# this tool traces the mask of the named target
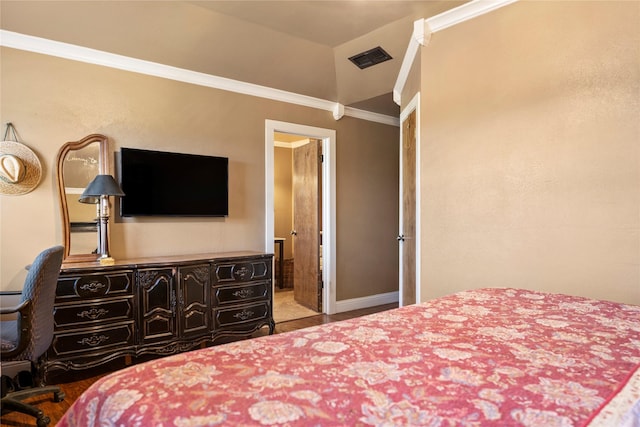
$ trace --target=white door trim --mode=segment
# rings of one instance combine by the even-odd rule
[[[403,121],[415,110],[416,114],[415,145],[415,155],[416,159],[415,170],[416,182],[415,186],[416,190],[415,235],[413,240],[416,246],[415,251],[416,256],[415,263],[416,268],[415,275],[415,294],[417,303],[421,302],[421,262],[420,249],[421,245],[420,196],[420,131],[421,127],[420,112],[420,93],[418,92],[401,112],[400,117],[400,157],[399,174],[400,178],[399,182],[400,186],[399,191],[399,236],[404,233],[403,226],[403,209],[402,205],[403,189],[402,177],[403,175]],[[399,244],[399,306],[404,306],[403,297],[403,244]]]
[[[323,222],[322,229],[323,243],[322,248],[323,264],[322,277],[324,285],[322,300],[323,300],[323,312],[327,314],[334,314],[336,310],[336,158],[336,131],[334,130],[272,120],[265,120],[265,252],[274,253],[274,225],[275,217],[274,194],[274,132],[278,132],[301,135],[322,140],[322,146],[324,158],[322,166],[322,210]]]

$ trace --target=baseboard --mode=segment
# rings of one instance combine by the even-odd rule
[[[392,292],[345,300],[336,301],[336,313],[344,312],[387,304],[399,302],[399,292],[397,291]]]

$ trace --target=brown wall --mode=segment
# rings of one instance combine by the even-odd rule
[[[435,34],[427,47],[421,49],[421,139],[422,300],[464,289],[495,286],[519,287],[567,293],[640,304],[640,9],[637,2],[612,1],[538,2],[522,1]]]
[[[337,256],[338,260],[337,277],[346,285],[337,287],[337,301],[358,297],[354,283],[363,284],[369,291],[368,296],[398,290],[398,247],[397,238],[399,215],[398,205],[399,171],[399,128],[393,128],[395,141],[388,137],[382,138],[378,132],[385,132],[389,128],[369,125],[361,120],[357,125],[357,144],[344,144],[338,151],[337,205],[338,209],[337,232]],[[393,266],[392,268],[382,268],[377,264]],[[342,135],[339,131],[337,137],[339,142]],[[394,283],[392,287],[387,286],[388,283]]]
[[[379,210],[379,204],[397,205],[397,154],[398,128],[346,117],[336,122],[329,112],[77,62],[2,47],[0,104],[2,124],[10,121],[16,126],[21,140],[38,154],[44,167],[42,183],[32,193],[17,197],[0,196],[0,281],[3,289],[20,289],[24,275],[23,267],[44,247],[62,242],[59,208],[53,169],[57,152],[61,145],[93,133],[102,133],[110,138],[114,150],[131,147],[229,157],[230,206],[228,219],[157,218],[117,219],[111,228],[111,253],[116,258],[238,250],[264,250],[265,210],[265,120],[269,119],[332,129],[337,131],[337,299],[360,297],[397,290],[397,256],[389,257],[398,249],[393,238],[380,245],[379,233],[395,235],[398,217]],[[383,279],[372,284],[368,277],[352,274],[351,270],[370,270],[372,265],[374,273]],[[357,228],[350,227],[353,213],[359,215]],[[358,249],[359,259],[348,258],[355,245]],[[358,229],[366,225],[371,233],[363,233]]]
[[[291,230],[293,230],[293,207],[292,168],[292,149],[287,147],[275,147],[274,152],[274,208],[275,212],[274,225],[274,229],[275,237],[281,237],[286,239],[284,243],[284,259],[288,259],[293,258],[293,240],[290,235]]]

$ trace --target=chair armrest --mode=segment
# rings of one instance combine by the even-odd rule
[[[26,348],[29,342],[29,338],[31,333],[31,318],[29,313],[32,302],[32,300],[26,300],[17,306],[9,309],[3,309],[0,314],[4,314],[19,313],[20,315],[17,322],[18,329],[18,342],[16,347],[12,350],[8,350],[0,351],[1,358],[11,358],[23,352]],[[4,311],[9,310],[11,311]]]
[[[10,307],[0,307],[0,315],[19,313],[22,315],[26,308],[27,308],[31,301],[29,300],[25,300],[27,301],[24,301],[20,304],[16,306]]]

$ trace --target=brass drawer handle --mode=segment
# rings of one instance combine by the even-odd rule
[[[83,318],[87,318],[91,320],[95,320],[103,316],[108,315],[109,311],[101,308],[101,309],[92,308],[91,310],[86,310],[76,314],[78,315],[76,316]]]
[[[92,346],[92,347],[96,346],[109,339],[110,338],[104,335],[96,336],[95,335],[89,338],[83,338],[82,340],[78,341],[79,344]]]
[[[94,293],[99,291],[106,286],[102,283],[97,281],[93,281],[80,286],[80,289],[85,291],[94,292]]]
[[[233,292],[233,295],[239,298],[246,298],[252,296],[254,293],[253,289],[243,288],[243,289]]]
[[[242,280],[246,280],[244,278],[251,277],[252,271],[248,268],[245,266],[243,266],[237,269],[234,269],[233,274],[238,277]]]
[[[254,314],[254,312],[249,310],[246,310],[246,309],[241,312],[234,314],[233,317],[240,320],[246,320],[251,318]]]

